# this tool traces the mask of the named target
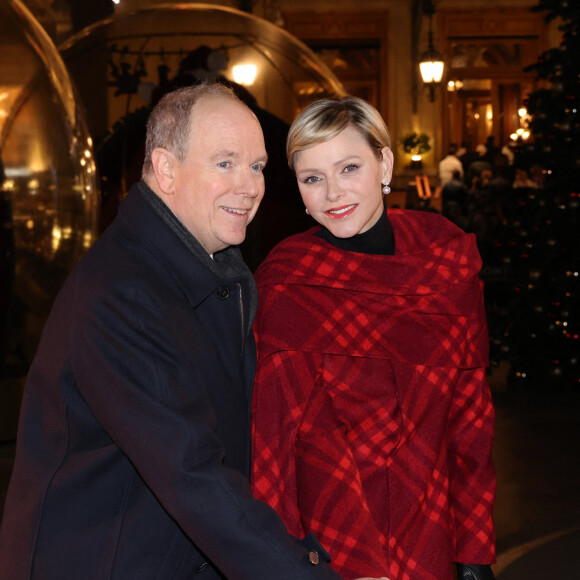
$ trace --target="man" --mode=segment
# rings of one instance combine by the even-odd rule
[[[482,172],[486,170],[492,171],[492,165],[487,160],[487,147],[483,144],[478,144],[475,149],[477,156],[469,165],[467,172],[466,184],[470,189],[473,185],[475,179],[480,177]]]
[[[463,229],[466,229],[467,223],[468,203],[469,193],[458,170],[453,172],[452,179],[445,184],[442,189],[442,214]]]
[[[249,471],[249,406],[255,361],[252,325],[257,296],[252,276],[233,245],[240,244],[264,194],[265,146],[260,126],[254,114],[221,85],[204,85],[168,94],[150,115],[142,181],[135,185],[121,205],[117,218],[73,271],[56,300],[28,378],[21,415],[15,464],[0,534],[0,571],[6,580],[36,579],[73,580],[190,579],[198,576],[205,579],[338,579],[326,563],[326,554],[312,536],[301,542],[288,534],[273,510],[251,497],[246,477]]]
[[[451,143],[448,148],[448,153],[439,163],[438,170],[439,174],[440,186],[444,187],[448,182],[452,180],[454,172],[459,172],[460,178],[463,178],[463,168],[462,164],[456,155],[458,148],[456,143]]]

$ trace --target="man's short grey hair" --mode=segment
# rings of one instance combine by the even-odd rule
[[[241,102],[235,94],[232,89],[220,83],[203,83],[178,89],[163,96],[153,110],[148,118],[144,162],[142,172],[142,180],[151,175],[153,171],[152,160],[152,153],[156,148],[161,147],[173,153],[180,163],[184,161],[187,156],[191,125],[191,116],[193,107],[200,98],[206,97],[223,96]]]

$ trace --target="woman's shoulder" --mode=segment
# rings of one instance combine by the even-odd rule
[[[435,212],[419,210],[403,210],[395,209],[388,212],[394,234],[397,252],[410,258],[414,258],[417,263],[430,263],[444,264],[449,267],[465,267],[474,272],[478,271],[481,267],[481,259],[474,234],[466,232],[442,215]]]
[[[388,208],[388,218],[392,222],[405,222],[411,226],[419,227],[423,228],[427,226],[431,228],[435,228],[439,231],[456,231],[459,233],[464,233],[461,229],[452,222],[437,211],[410,209]]]
[[[315,235],[320,229],[319,225],[303,232],[291,235],[278,242],[268,253],[265,258],[256,270],[256,276],[266,268],[285,260],[291,260],[300,255],[304,255],[307,251],[321,239]]]
[[[404,231],[407,235],[414,235],[416,239],[425,239],[425,241],[444,243],[445,241],[460,240],[468,244],[475,243],[475,239],[473,234],[467,233],[447,218],[436,211],[432,211],[405,209],[389,209],[388,216],[396,236],[399,232],[399,238]]]

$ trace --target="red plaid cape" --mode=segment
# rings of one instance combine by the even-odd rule
[[[332,567],[345,578],[386,575],[393,580],[451,580],[453,561],[476,564],[493,563],[495,541],[492,516],[496,480],[492,463],[493,409],[486,377],[488,343],[481,284],[477,276],[481,263],[473,235],[467,235],[436,213],[388,210],[397,245],[395,256],[374,256],[342,251],[314,235],[316,228],[280,243],[256,272],[261,301],[255,325],[258,348],[258,364],[253,403],[253,488],[256,496],[273,506],[295,536],[313,531],[332,555]]]

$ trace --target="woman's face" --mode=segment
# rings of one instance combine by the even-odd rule
[[[294,166],[302,199],[311,216],[338,238],[348,238],[368,230],[378,221],[383,211],[383,198],[381,182],[392,179],[393,156],[389,147],[384,147],[378,155],[358,131],[350,126],[332,139],[296,153],[294,159]]]

